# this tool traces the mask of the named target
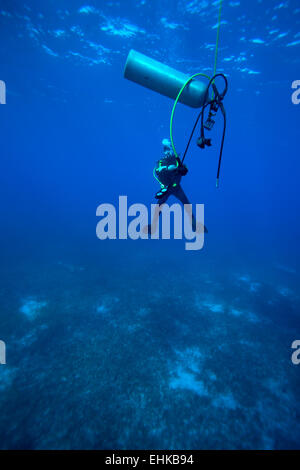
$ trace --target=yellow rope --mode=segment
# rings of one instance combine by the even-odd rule
[[[173,138],[173,123],[175,110],[179,99],[186,86],[197,76],[202,76],[208,78],[210,81],[210,77],[206,75],[201,73],[197,73],[190,77],[185,83],[182,87],[177,96],[172,109],[170,121],[170,139],[173,151],[176,157],[178,157],[178,155],[175,148]],[[219,41],[221,21],[221,17],[223,0],[220,0],[220,5],[219,9],[218,22],[217,34],[216,45],[214,65],[214,71],[213,76],[216,74],[217,62],[218,55]],[[212,99],[213,97],[213,91],[212,93]]]
[[[220,0],[219,12],[218,23],[217,34],[216,45],[215,56],[214,67],[214,71],[213,75],[217,74],[216,73],[217,63],[218,54],[219,42],[220,31],[221,21],[221,17],[223,0]]]
[[[179,157],[176,151],[173,140],[173,122],[175,110],[179,99],[182,93],[188,84],[197,76],[202,76],[210,80],[210,76],[201,73],[197,73],[197,74],[192,75],[184,84],[178,94],[174,103],[171,115],[170,122],[170,139],[173,151],[176,157],[179,158]]]
[[[214,65],[214,69],[213,76],[215,76],[216,75],[217,63],[218,54],[219,44],[220,29],[221,23],[221,17],[223,0],[220,0],[219,12],[218,19],[217,35],[216,42],[215,56]],[[212,100],[214,97],[214,93],[212,90]],[[214,81],[213,82],[214,84]]]

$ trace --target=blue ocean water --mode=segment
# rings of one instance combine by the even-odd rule
[[[118,195],[127,195],[130,204],[139,202],[149,206],[158,187],[151,173],[156,160],[161,156],[161,140],[168,136],[173,101],[122,78],[127,54],[132,48],[188,74],[213,72],[219,2],[202,0],[38,1],[0,0],[0,77],[7,85],[7,104],[1,106],[1,233],[0,339],[6,343],[6,364],[0,365],[0,448],[6,449],[294,449],[300,446],[300,365],[293,365],[291,343],[300,338],[299,304],[299,135],[300,107],[292,103],[292,81],[299,79],[300,9],[297,0],[223,0],[223,5],[217,70],[227,75],[230,87],[225,100],[228,122],[219,189],[214,188],[222,123],[220,117],[212,134],[213,147],[202,152],[193,142],[186,160],[189,171],[182,184],[192,203],[205,203],[205,223],[208,229],[202,251],[186,251],[184,240],[99,240],[96,236],[96,207],[103,203],[118,204]],[[174,141],[182,153],[198,112],[178,104],[174,124]]]

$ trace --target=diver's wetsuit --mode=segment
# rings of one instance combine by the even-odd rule
[[[175,196],[183,205],[190,204],[190,203],[180,184],[178,184],[174,187],[169,188],[162,198],[155,202],[157,203],[159,207],[166,203],[168,199],[171,195]],[[196,219],[193,213],[191,214],[192,218],[192,227],[193,231],[196,231]]]
[[[188,205],[190,203],[180,184],[183,175],[187,174],[187,168],[181,162],[180,158],[175,156],[172,152],[166,151],[163,158],[158,162],[155,170],[156,176],[162,187],[160,191],[156,194],[158,209],[153,218],[152,224],[155,232],[156,227],[156,223],[161,212],[158,208],[168,201],[169,196],[173,195],[184,205]],[[196,219],[193,213],[190,213],[193,231],[196,231],[197,227]],[[148,227],[148,233],[151,233],[151,224]],[[205,227],[203,231],[207,231]]]
[[[163,204],[168,200],[169,196],[173,195],[183,204],[190,204],[190,203],[182,188],[180,184],[183,174],[187,172],[187,169],[181,164],[180,159],[173,155],[165,157],[159,162],[157,167],[155,170],[157,178],[166,190],[166,191],[162,193],[160,190],[157,194],[161,193],[162,195],[157,202],[160,207]]]

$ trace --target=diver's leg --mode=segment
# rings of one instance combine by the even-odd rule
[[[152,223],[146,226],[144,230],[146,234],[147,233],[151,235],[155,233],[157,228],[157,224],[159,217],[161,213],[161,206],[166,203],[171,193],[171,192],[168,191],[161,199],[157,200],[156,201],[156,205],[155,210],[153,216]]]
[[[203,231],[203,224],[201,223],[200,222],[197,226],[197,221],[193,213],[191,204],[181,186],[182,185],[178,185],[173,193],[181,203],[185,206],[185,209],[189,216],[193,231],[196,231],[199,227],[199,232],[202,228]],[[208,232],[206,227],[204,225],[204,232]],[[189,207],[187,207],[184,205],[189,205]]]

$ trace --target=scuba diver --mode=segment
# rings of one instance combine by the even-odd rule
[[[198,128],[199,132],[197,142],[198,148],[203,149],[212,146],[212,138],[208,138],[208,134],[214,128],[217,114],[221,112],[223,119],[223,127],[216,179],[216,187],[219,188],[219,180],[227,122],[226,112],[223,102],[228,90],[228,81],[224,73],[216,73],[216,69],[222,0],[221,0],[219,13],[218,32],[215,55],[214,72],[212,77],[202,73],[196,73],[189,77],[174,69],[133,50],[129,51],[124,71],[124,77],[150,89],[175,100],[170,119],[170,139],[163,139],[163,155],[152,172],[161,187],[155,196],[157,201],[151,224],[144,227],[143,232],[151,235],[156,233],[157,223],[163,206],[171,195],[175,196],[185,207],[186,212],[188,213],[193,231],[199,233],[208,232],[204,224],[197,221],[193,213],[191,205],[180,184],[182,177],[186,175],[188,171],[184,163],[188,151],[195,132]],[[182,159],[176,151],[173,140],[173,123],[174,115],[178,102],[185,104],[191,107],[200,109],[182,157]],[[201,76],[209,80],[207,85],[194,79]],[[223,81],[223,89],[219,90],[219,80]]]
[[[208,233],[207,229],[204,225],[197,221],[192,211],[191,205],[180,184],[182,177],[186,175],[188,171],[187,167],[183,163],[187,154],[192,138],[200,120],[200,135],[197,141],[197,146],[201,149],[212,146],[212,139],[206,137],[206,131],[209,132],[213,129],[215,122],[215,117],[220,109],[224,122],[216,181],[216,187],[219,187],[219,179],[226,127],[226,114],[223,101],[228,89],[228,82],[226,77],[222,74],[216,74],[210,80],[205,92],[204,101],[193,128],[182,158],[179,157],[169,139],[162,140],[164,156],[158,162],[153,171],[154,176],[161,186],[161,189],[157,192],[155,196],[158,201],[153,217],[152,224],[145,229],[146,233],[151,234],[155,233],[158,219],[161,212],[161,207],[168,199],[170,195],[174,195],[184,206],[190,218],[193,231],[199,233],[203,232]],[[223,78],[224,84],[223,92],[219,92],[214,80],[219,77]],[[204,113],[208,108],[208,115],[206,120],[204,120]],[[209,95],[210,87],[214,90],[210,99]],[[172,115],[177,104],[175,100]]]
[[[203,231],[207,233],[206,227],[202,224],[197,222],[195,217],[192,211],[191,204],[188,199],[181,186],[181,177],[186,175],[188,171],[187,167],[182,162],[179,156],[174,154],[169,139],[163,139],[162,143],[163,147],[163,156],[157,163],[153,171],[154,178],[161,184],[161,189],[156,193],[155,198],[157,199],[157,203],[153,217],[152,223],[146,227],[146,232],[149,234],[155,233],[159,216],[161,213],[161,206],[167,202],[168,198],[172,195],[176,197],[184,206],[189,216],[193,231]]]

